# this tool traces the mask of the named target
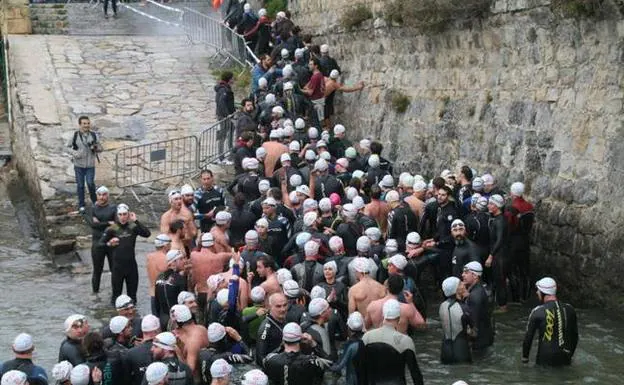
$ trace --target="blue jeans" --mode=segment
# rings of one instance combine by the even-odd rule
[[[85,181],[88,187],[90,197],[92,204],[96,202],[96,191],[94,179],[95,175],[95,168],[93,167],[86,168],[78,167],[74,166],[76,182],[77,186],[77,191],[79,203],[79,207],[85,207]]]

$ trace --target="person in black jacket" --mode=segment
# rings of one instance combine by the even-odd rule
[[[186,290],[187,286],[187,278],[184,272],[184,266],[185,260],[183,251],[172,249],[166,253],[167,266],[167,270],[160,274],[157,279],[155,285],[155,294],[157,306],[157,315],[160,319],[161,324],[164,328],[169,322],[171,306],[177,305],[177,300],[179,293]]]
[[[103,247],[107,246],[111,248],[113,253],[112,290],[112,301],[113,306],[115,300],[122,292],[124,280],[126,283],[126,291],[135,304],[138,301],[136,295],[138,287],[138,268],[136,260],[135,250],[136,238],[139,236],[146,238],[150,236],[152,232],[139,222],[135,213],[129,211],[128,205],[123,204],[117,205],[117,222],[109,226],[104,232],[99,242],[99,246]]]
[[[282,330],[285,324],[288,307],[288,301],[285,295],[281,293],[274,293],[269,298],[269,303],[270,309],[269,313],[259,326],[258,331],[256,349],[256,362],[259,366],[263,366],[263,362],[267,355],[280,347],[282,340]]]
[[[242,163],[243,159],[248,158],[255,158],[255,151],[254,147],[255,135],[252,131],[246,131],[239,135],[238,136],[238,142],[240,145],[236,149],[234,155],[234,166],[236,175],[240,175],[246,171],[243,167]]]
[[[104,186],[100,186],[96,191],[97,200],[91,208],[89,213],[84,213],[84,218],[87,223],[92,229],[92,239],[96,241],[100,239],[105,229],[115,221],[116,211],[116,205],[109,203],[109,190]],[[93,294],[99,294],[101,276],[103,271],[105,258],[108,260],[109,270],[112,271],[112,251],[107,247],[98,247],[97,242],[92,242],[91,253],[93,264],[92,280],[91,281]]]
[[[92,332],[87,334],[84,338],[83,344],[86,355],[86,360],[85,364],[90,368],[92,372],[96,368],[101,371],[103,380],[102,385],[112,385],[124,382],[123,357],[119,351],[109,352],[105,351],[105,343],[99,332]]]
[[[416,231],[418,224],[418,219],[406,203],[402,202],[397,191],[391,190],[386,195],[385,200],[391,208],[391,210],[388,215],[387,239],[396,239],[399,249],[404,249],[407,235],[411,232]]]
[[[161,331],[160,322],[157,316],[150,314],[142,318],[141,326],[141,330],[143,334],[143,338],[141,344],[129,349],[125,358],[125,375],[128,380],[128,385],[140,385],[146,369],[153,361],[151,350],[153,340]]]
[[[216,113],[218,119],[222,120],[229,116],[235,112],[234,95],[231,86],[233,77],[233,73],[229,71],[224,71],[221,75],[221,80],[214,88],[215,91]],[[233,128],[230,121],[223,121],[220,125],[217,135],[219,154],[223,154],[225,151],[225,144],[228,139],[231,143],[233,140]]]

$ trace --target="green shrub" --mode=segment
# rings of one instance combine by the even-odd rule
[[[267,12],[267,15],[273,20],[278,12],[287,10],[287,0],[268,0],[265,4],[265,8]]]
[[[234,79],[232,87],[234,94],[238,97],[245,97],[249,94],[252,78],[250,69],[248,67],[234,66],[235,67],[223,68],[216,68],[211,70],[211,74],[217,82],[219,81],[223,72],[228,71],[232,72],[234,75]]]
[[[341,19],[341,23],[344,28],[351,29],[357,27],[363,22],[373,18],[373,14],[371,10],[366,5],[362,4],[358,4],[358,5],[348,10],[342,15]]]
[[[492,0],[389,0],[384,7],[384,15],[385,19],[392,23],[403,24],[407,26],[421,28],[429,30],[443,30],[451,23],[458,20],[465,20],[475,18],[479,18],[485,16],[489,11]]]
[[[405,113],[410,105],[411,103],[410,97],[406,95],[399,91],[394,91],[392,97],[391,101],[393,109],[398,113]]]
[[[584,18],[604,19],[621,17],[621,13],[624,13],[624,2],[617,0],[553,0],[551,4],[551,8],[553,12],[563,17]]]

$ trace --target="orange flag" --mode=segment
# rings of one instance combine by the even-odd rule
[[[212,3],[213,8],[216,10],[222,5],[222,0],[213,0]]]

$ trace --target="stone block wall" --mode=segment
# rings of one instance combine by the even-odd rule
[[[32,26],[32,33],[37,34],[51,34],[60,35],[67,34],[69,25],[67,11],[65,8],[65,4],[31,4],[30,7]]]
[[[0,14],[2,33],[5,34],[30,34],[32,30],[31,26],[29,6],[28,8],[29,0],[4,0],[0,2]]]
[[[468,164],[482,173],[492,172],[507,192],[511,182],[519,180],[526,183],[530,200],[536,203],[537,223],[534,230],[533,262],[536,274],[551,274],[560,280],[563,292],[580,304],[624,304],[622,275],[624,271],[624,143],[623,92],[624,72],[624,23],[621,19],[604,21],[564,19],[553,14],[547,0],[495,1],[489,18],[462,23],[442,32],[422,32],[417,29],[387,25],[380,13],[385,1],[318,1],[291,2],[295,22],[316,36],[315,43],[329,43],[331,52],[343,69],[343,79],[348,85],[363,79],[367,86],[363,92],[338,96],[338,120],[345,123],[353,139],[368,136],[380,139],[385,145],[385,154],[395,161],[398,170],[410,170],[431,177],[446,169]],[[361,2],[368,4],[376,16],[354,31],[346,31],[337,23],[345,9]],[[396,93],[406,95],[412,101],[405,114],[394,111],[391,100]]]

